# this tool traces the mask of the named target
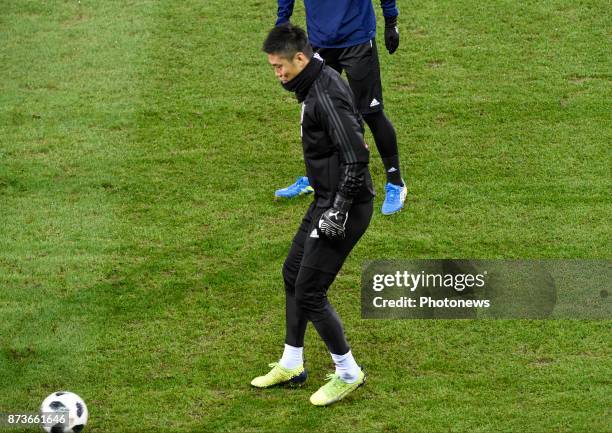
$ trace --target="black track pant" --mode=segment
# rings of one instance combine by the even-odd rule
[[[354,204],[349,212],[346,228],[346,238],[341,241],[330,241],[315,229],[320,216],[326,209],[316,207],[314,202],[310,205],[294,238],[283,268],[286,297],[286,344],[296,347],[303,347],[307,322],[311,321],[332,354],[344,354],[350,351],[339,316],[327,300],[327,291],[348,255],[368,227],[372,214],[374,200],[364,203]]]

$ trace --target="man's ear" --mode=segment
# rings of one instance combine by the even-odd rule
[[[297,52],[295,56],[295,59],[298,64],[302,67],[308,62],[308,58],[306,56],[303,52]]]

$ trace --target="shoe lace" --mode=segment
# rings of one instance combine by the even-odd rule
[[[395,201],[397,198],[399,194],[400,188],[395,187],[392,183],[388,183],[385,188],[387,197],[391,201]]]
[[[272,362],[267,365],[272,369],[267,373],[266,377],[267,376],[273,377],[277,376],[280,372],[284,370],[280,365],[279,362]]]
[[[344,383],[343,382],[338,374],[332,373],[334,374],[327,374],[325,380],[330,382],[327,385],[331,388],[336,388],[340,387]]]

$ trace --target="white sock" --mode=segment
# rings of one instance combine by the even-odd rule
[[[348,383],[352,383],[358,380],[359,376],[359,373],[361,370],[354,358],[351,351],[350,351],[343,355],[330,354],[331,355],[336,367],[335,373],[339,375],[341,379]]]
[[[296,347],[285,344],[284,351],[282,357],[279,362],[280,366],[286,369],[293,369],[298,367],[303,364],[303,347]]]

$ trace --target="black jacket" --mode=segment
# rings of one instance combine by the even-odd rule
[[[362,119],[355,106],[352,93],[349,86],[334,69],[318,64],[319,60],[315,57],[301,74],[310,75],[296,91],[298,101],[302,102],[301,133],[307,175],[315,193],[316,207],[331,207],[337,194],[356,203],[369,201],[375,196],[371,176],[368,168],[369,152],[364,140],[364,132]]]

